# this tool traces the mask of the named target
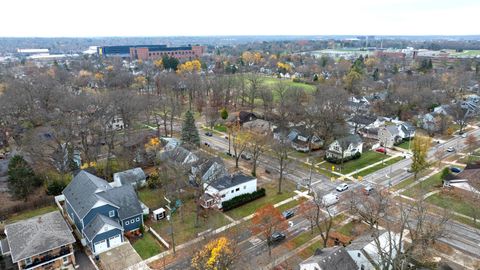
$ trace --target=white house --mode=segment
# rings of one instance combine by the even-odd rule
[[[317,249],[314,255],[299,264],[300,270],[355,270],[359,269],[356,264],[354,260],[350,257],[347,251],[343,247],[339,246],[332,247],[321,249]]]
[[[253,177],[240,173],[232,175],[226,175],[216,179],[208,183],[204,183],[205,193],[202,199],[203,200],[202,205],[205,208],[209,208],[213,207],[222,208],[222,202],[227,201],[237,196],[257,191],[257,179]]]
[[[354,260],[360,270],[376,269],[376,265],[377,266],[381,264],[381,254],[390,254],[392,251],[392,258],[395,258],[397,253],[400,246],[400,234],[386,231],[383,231],[376,237],[371,234],[366,234],[355,239],[346,249],[351,258]],[[381,253],[378,251],[381,250]]]
[[[357,153],[363,153],[363,142],[358,134],[354,134],[356,135],[352,135],[338,139],[331,143],[326,153],[326,157],[329,158],[341,159],[342,158],[348,158],[355,155]]]

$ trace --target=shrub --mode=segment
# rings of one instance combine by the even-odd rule
[[[353,160],[358,159],[361,157],[361,153],[360,152],[356,152],[353,156],[352,159],[355,159]]]
[[[222,203],[222,207],[223,211],[227,211],[240,206],[247,203],[257,199],[266,195],[266,192],[264,188],[262,188],[254,192],[240,195],[233,198],[227,201],[223,202]]]
[[[56,180],[54,180],[47,184],[46,190],[46,194],[51,196],[55,196],[60,195],[67,185],[67,184],[62,181]]]

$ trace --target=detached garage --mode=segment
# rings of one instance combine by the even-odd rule
[[[94,253],[97,254],[104,252],[112,248],[119,246],[123,241],[123,229],[119,224],[108,218],[102,215],[97,215],[93,221],[89,225],[85,227],[84,232],[85,236],[89,243],[89,245]]]

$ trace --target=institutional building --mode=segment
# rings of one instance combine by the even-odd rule
[[[204,52],[204,46],[190,46],[172,47],[168,47],[165,45],[123,45],[121,46],[105,46],[97,48],[97,54],[102,57],[118,57],[134,59],[141,60],[153,60],[161,58],[165,56],[174,57],[180,59],[194,59],[200,57]]]

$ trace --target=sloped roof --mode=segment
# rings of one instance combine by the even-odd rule
[[[394,125],[388,125],[384,127],[392,136],[396,136],[399,135],[399,131],[398,126]]]
[[[94,175],[82,170],[77,174],[69,184],[63,191],[65,197],[78,215],[82,218],[86,215],[99,199],[95,194],[96,192],[111,189],[111,187],[108,182]]]
[[[362,125],[364,125],[366,126],[371,124],[375,122],[377,118],[373,116],[363,115],[354,115],[349,121]]]
[[[121,220],[137,215],[142,214],[142,209],[139,201],[134,189],[131,185],[124,185],[119,187],[113,188],[97,194],[100,197],[104,198],[115,205],[119,207],[118,211],[118,215]]]
[[[455,179],[467,179],[470,185],[475,188],[475,189],[480,190],[480,163],[469,163],[464,169],[464,170],[455,176]]]
[[[337,139],[338,143],[343,147],[347,147],[351,144],[353,144],[357,145],[363,142],[362,141],[361,137],[357,134],[353,134],[355,135],[351,135]]]
[[[119,223],[110,218],[100,214],[97,214],[94,219],[85,227],[84,232],[87,238],[90,242],[97,235],[104,226],[106,224],[107,224],[116,228],[120,230],[123,230]]]
[[[311,264],[313,263],[318,264],[321,270],[348,270],[359,269],[355,262],[344,248],[339,246],[327,248],[321,249],[317,249],[314,256],[311,257],[302,262],[301,264]]]
[[[68,244],[74,243],[75,239],[70,229],[60,213],[61,212],[55,211],[11,224],[6,225],[5,228],[13,262],[17,262],[26,258],[28,258]]]
[[[146,179],[146,176],[144,172],[141,168],[137,167],[137,168],[132,169],[121,172],[118,172],[113,175],[115,179],[119,179],[121,184],[123,185],[128,184],[133,184],[137,183]]]
[[[218,190],[221,190],[248,182],[255,179],[254,177],[249,176],[242,173],[238,173],[238,174],[231,175],[227,175],[219,178],[215,180],[209,185]]]

